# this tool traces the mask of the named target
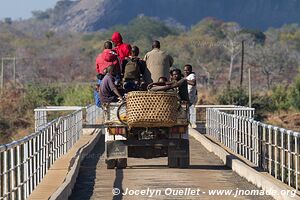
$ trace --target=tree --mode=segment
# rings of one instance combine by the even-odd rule
[[[298,67],[298,62],[296,56],[293,51],[292,51],[285,45],[279,43],[275,41],[269,41],[265,46],[259,45],[255,46],[254,49],[248,52],[249,57],[248,64],[251,66],[258,67],[266,78],[267,82],[267,88],[270,89],[272,84],[273,78],[277,76],[282,75]]]
[[[223,41],[222,42],[224,48],[227,52],[230,57],[230,64],[228,76],[228,87],[230,88],[232,77],[233,66],[236,61],[237,56],[241,53],[242,47],[242,41],[251,41],[251,35],[247,33],[243,33],[240,28],[239,24],[232,22],[228,23],[224,23],[222,27],[222,31],[224,32],[225,37]]]
[[[12,19],[8,17],[4,19],[4,22],[9,25],[13,24],[12,23]]]
[[[32,14],[35,19],[40,20],[45,20],[50,18],[50,16],[48,12],[40,11],[36,10],[38,11],[32,11]]]

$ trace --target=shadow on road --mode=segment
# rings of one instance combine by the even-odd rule
[[[92,196],[95,183],[97,163],[100,161],[100,157],[101,157],[105,150],[104,141],[104,135],[102,135],[97,143],[94,148],[89,155],[86,156],[80,167],[80,170],[73,191],[72,195],[68,198],[71,200],[77,200],[88,199]]]
[[[114,183],[113,188],[116,188],[120,190],[120,194],[119,195],[115,195],[113,198],[113,200],[122,200],[123,196],[122,193],[124,192],[123,189],[122,185],[123,179],[123,169],[116,169],[116,177]]]
[[[181,170],[199,169],[206,170],[232,170],[224,165],[191,165],[187,168],[181,168]],[[167,169],[171,169],[166,165],[131,165],[127,167],[126,170],[135,169],[163,169],[161,170]]]

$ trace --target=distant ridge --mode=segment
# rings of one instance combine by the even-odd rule
[[[87,32],[101,30],[119,24],[126,24],[132,19],[141,14],[148,16],[158,17],[163,20],[169,19],[173,19],[185,26],[190,26],[195,24],[204,18],[209,17],[214,17],[226,21],[234,21],[240,23],[243,27],[266,30],[269,27],[279,27],[288,23],[300,23],[300,0],[142,0],[81,0],[73,3],[56,22],[53,28],[56,30],[69,30],[79,32]]]

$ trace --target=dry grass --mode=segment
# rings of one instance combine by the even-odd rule
[[[30,118],[33,117],[33,113],[29,112],[26,112],[22,111],[21,104],[23,92],[21,89],[14,89],[10,88],[2,91],[2,93],[0,97],[0,144],[6,143],[24,136],[27,135],[22,131],[27,129],[33,125],[33,119]]]
[[[266,117],[265,122],[268,124],[274,125],[279,127],[295,131],[300,131],[300,113],[298,112],[292,111],[288,111],[283,113],[268,114]]]

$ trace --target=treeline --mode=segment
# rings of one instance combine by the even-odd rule
[[[32,111],[35,107],[43,105],[81,105],[76,101],[70,101],[80,98],[82,90],[74,89],[74,93],[59,89],[45,89],[54,83],[76,85],[80,83],[88,83],[95,78],[95,58],[102,50],[104,41],[109,40],[113,31],[120,31],[124,37],[124,41],[140,47],[142,56],[151,49],[151,43],[154,38],[161,41],[162,49],[167,51],[174,57],[175,65],[180,68],[187,63],[192,64],[197,75],[199,87],[207,88],[209,97],[220,92],[222,97],[211,100],[206,97],[206,101],[215,101],[211,103],[247,104],[247,71],[250,67],[252,74],[252,89],[255,96],[254,105],[262,110],[262,113],[288,109],[300,109],[300,87],[299,78],[294,79],[298,75],[300,46],[300,29],[298,25],[286,25],[278,29],[271,28],[265,32],[246,29],[233,22],[225,22],[212,18],[207,18],[196,25],[186,30],[179,27],[170,26],[156,19],[143,16],[139,16],[126,26],[120,25],[100,32],[88,33],[60,33],[50,29],[48,18],[43,19],[43,13],[36,13],[35,19],[24,21],[7,21],[0,22],[0,58],[16,57],[16,86],[18,93],[8,90],[0,96],[0,132],[4,135],[11,135],[20,127],[25,128],[31,126],[33,118]],[[8,89],[13,83],[13,62],[4,59],[4,82]],[[244,73],[242,91],[240,87],[240,71],[242,52],[242,42],[244,42]],[[36,84],[48,86],[45,88],[34,88]],[[89,89],[90,94],[82,95],[90,97],[88,101],[92,101],[92,94]],[[12,112],[6,109],[7,105],[13,106]],[[20,119],[25,119],[20,123],[15,123]],[[204,92],[200,91],[200,97],[203,97]],[[37,98],[32,94],[40,94]],[[23,126],[23,122],[28,125]]]
[[[51,82],[59,80],[63,82],[78,81],[84,82],[94,78],[94,61],[98,53],[102,51],[104,41],[109,39],[114,31],[120,31],[124,37],[124,41],[140,47],[142,56],[151,49],[151,41],[158,38],[161,42],[163,50],[167,50],[175,59],[175,65],[180,68],[186,63],[191,63],[199,76],[209,73],[211,85],[218,88],[225,87],[229,81],[233,86],[239,82],[240,76],[241,49],[243,40],[245,45],[244,68],[252,68],[254,88],[268,90],[279,83],[289,85],[298,72],[298,67],[300,47],[300,28],[296,25],[286,25],[278,29],[270,29],[265,32],[241,28],[237,23],[225,22],[212,18],[208,18],[187,30],[176,27],[171,27],[156,19],[140,16],[133,20],[126,26],[116,26],[102,32],[88,33],[60,33],[50,30],[44,31],[48,28],[41,20],[31,21],[29,25],[30,29],[20,22],[0,23],[0,57],[15,56],[18,60],[17,76],[20,82]],[[244,81],[248,75],[244,73]],[[12,72],[6,72],[8,76]]]

